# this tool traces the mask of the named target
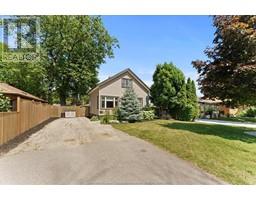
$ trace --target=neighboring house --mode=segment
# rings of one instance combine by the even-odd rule
[[[119,106],[121,99],[124,93],[127,88],[133,88],[137,96],[142,108],[149,103],[149,95],[150,89],[132,70],[128,68],[111,77],[100,83],[94,88],[89,92],[90,100],[89,107],[90,105],[90,115],[102,115],[109,111],[109,114],[113,114],[114,110]]]
[[[206,117],[210,115],[210,111],[211,112],[213,116],[209,116],[212,117],[216,117],[214,118],[221,116],[233,116],[237,114],[238,110],[237,108],[229,108],[225,106],[221,100],[216,100],[204,99],[200,98],[198,101],[200,109],[200,116],[202,117]]]

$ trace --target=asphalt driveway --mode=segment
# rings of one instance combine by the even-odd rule
[[[90,122],[87,118],[74,118],[66,119],[62,118],[51,122],[15,148],[0,157],[0,184],[222,184],[223,182],[208,174],[190,163],[179,158],[147,142],[131,136],[115,129],[108,125],[102,125],[94,122]]]

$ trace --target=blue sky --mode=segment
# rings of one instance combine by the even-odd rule
[[[157,64],[167,62],[172,62],[183,71],[186,77],[190,77],[195,80],[197,79],[197,75],[196,70],[192,67],[191,62],[196,59],[204,59],[206,58],[203,52],[207,46],[211,46],[214,34],[214,28],[212,25],[212,18],[209,16],[103,16],[103,21],[105,26],[111,35],[115,36],[119,40],[120,48],[114,50],[115,58],[111,59],[107,59],[105,64],[102,64],[99,73],[100,80],[103,80],[128,67],[132,69],[144,82],[150,86],[152,83],[152,76]]]
[[[212,18],[209,16],[102,16],[103,22],[105,26],[111,35],[116,37],[119,41],[120,48],[114,50],[115,57],[111,59],[107,59],[105,64],[100,65],[99,78],[101,81],[128,67],[132,69],[147,85],[151,86],[153,73],[157,64],[167,62],[172,62],[183,71],[186,77],[190,77],[194,80],[198,79],[196,71],[192,66],[190,62],[196,59],[205,59],[206,57],[203,52],[207,46],[211,46],[214,34],[214,28],[212,25]],[[2,37],[2,31],[0,28],[0,34]],[[198,95],[201,95],[198,90]]]

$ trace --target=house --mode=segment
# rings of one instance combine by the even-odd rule
[[[20,98],[30,100],[37,102],[47,103],[46,102],[46,101],[33,95],[21,90],[10,85],[6,83],[0,82],[0,93],[1,93],[10,98],[11,101],[12,111],[17,111],[18,103],[16,103],[20,101]]]
[[[114,110],[119,106],[121,99],[124,93],[127,88],[133,88],[137,96],[142,108],[149,103],[149,95],[150,89],[131,69],[127,68],[113,76],[100,83],[94,88],[89,92],[89,97],[90,115],[104,115],[109,110],[109,114],[113,114]]]
[[[238,113],[238,109],[236,108],[230,108],[224,105],[222,101],[220,100],[215,99],[215,100],[208,99],[204,99],[200,98],[198,101],[200,110],[200,117],[208,117],[206,116],[213,118],[211,117],[216,118],[220,116],[224,116],[228,117],[230,116],[234,116]]]

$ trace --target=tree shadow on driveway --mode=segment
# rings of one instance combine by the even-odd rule
[[[242,127],[234,127],[222,125],[202,124],[196,123],[176,122],[172,122],[174,123],[164,124],[159,124],[159,125],[172,129],[188,131],[198,134],[205,135],[211,135],[220,137],[231,140],[237,140],[248,143],[256,143],[256,137],[245,134],[244,132],[249,131],[253,131],[253,129]]]

